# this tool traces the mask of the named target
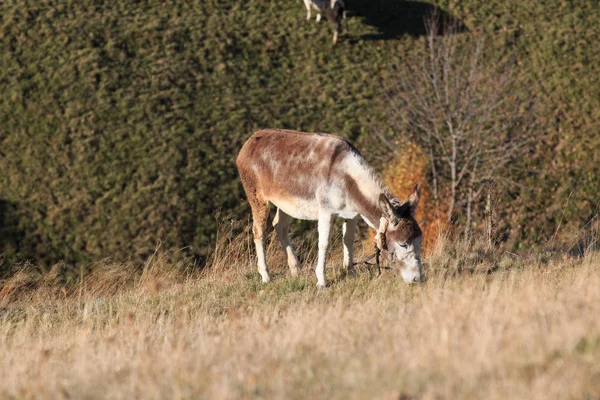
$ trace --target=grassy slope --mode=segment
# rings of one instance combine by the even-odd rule
[[[306,22],[301,1],[230,0],[185,2],[26,2],[15,0],[0,4],[0,252],[49,264],[61,259],[73,263],[89,262],[107,256],[126,257],[151,254],[159,238],[165,246],[187,247],[188,253],[205,255],[215,232],[215,208],[242,216],[249,211],[244,205],[233,162],[235,153],[245,138],[258,127],[278,127],[339,133],[355,141],[373,160],[384,152],[369,135],[371,123],[385,123],[385,109],[379,81],[393,77],[393,65],[422,47],[422,17],[431,7],[423,2],[349,0],[349,31],[335,48],[330,43],[331,33],[325,23]],[[516,228],[527,220],[527,237],[552,230],[563,214],[577,226],[593,214],[598,192],[597,134],[599,77],[597,6],[555,0],[540,2],[439,1],[440,8],[460,19],[471,29],[489,28],[492,43],[499,46],[512,43],[517,49],[525,76],[538,83],[531,87],[531,95],[539,99],[540,120],[547,129],[562,132],[557,143],[542,144],[528,166],[514,172],[523,186],[510,194],[521,216],[510,223]]]
[[[291,7],[257,0],[246,2],[201,1],[190,5],[164,6],[162,2],[105,4],[101,2],[79,2],[69,5],[26,5],[19,2],[3,4],[2,91],[0,181],[2,199],[17,208],[19,228],[26,237],[14,245],[25,255],[43,261],[87,261],[108,255],[128,256],[134,252],[148,252],[160,237],[167,245],[190,245],[193,252],[202,254],[214,229],[214,209],[242,210],[238,202],[242,196],[234,167],[234,153],[253,130],[269,126],[338,132],[356,139],[368,123],[370,101],[377,93],[375,74],[385,57],[369,42],[354,44],[347,42],[332,51],[326,26],[304,22],[301,3]],[[350,21],[351,29],[364,30],[357,19]]]
[[[201,276],[187,276],[181,272],[185,267],[159,255],[147,264],[143,275],[136,274],[131,265],[107,263],[78,285],[61,288],[59,274],[47,274],[41,279],[22,273],[5,282],[0,297],[0,396],[27,398],[315,398],[430,398],[479,398],[502,399],[597,398],[600,394],[600,321],[600,265],[595,255],[576,261],[568,259],[543,260],[535,255],[519,259],[495,253],[501,267],[489,275],[490,261],[469,261],[465,252],[449,259],[445,250],[427,258],[427,283],[411,288],[387,271],[380,279],[373,279],[365,272],[357,278],[338,279],[340,271],[327,270],[334,285],[323,291],[316,291],[314,274],[309,271],[293,280],[285,269],[283,252],[269,257],[275,273],[273,283],[261,285],[254,267],[247,264],[247,252],[237,244],[240,258],[221,259]],[[340,265],[339,253],[331,265]]]

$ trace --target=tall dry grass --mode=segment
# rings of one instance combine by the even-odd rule
[[[276,278],[266,286],[258,281],[247,231],[238,236],[222,235],[214,256],[202,273],[195,273],[190,261],[179,261],[169,252],[158,253],[144,265],[105,262],[71,285],[62,282],[58,268],[45,276],[23,269],[0,284],[0,398],[264,398],[530,398],[600,398],[600,258],[591,251],[581,259],[558,255],[549,257],[539,252],[521,255],[457,244],[441,243],[431,251],[426,262],[427,282],[409,287],[388,270],[377,280],[364,270],[357,278],[343,277],[339,253],[334,253],[328,273],[332,286],[319,292],[309,266],[296,280],[289,277],[284,257],[273,239],[267,255]],[[310,265],[315,251],[302,242],[300,252]]]

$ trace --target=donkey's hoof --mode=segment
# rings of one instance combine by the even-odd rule
[[[268,275],[264,275],[266,276],[261,276],[262,282],[265,283],[269,283],[271,279],[270,278]]]
[[[326,285],[328,284],[319,282],[317,283],[317,287],[319,290],[324,289],[328,286]]]

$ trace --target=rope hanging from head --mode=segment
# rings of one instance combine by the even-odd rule
[[[385,234],[388,226],[388,222],[386,218],[382,217],[381,216],[379,228],[375,237],[374,244],[375,249],[375,253],[371,255],[362,261],[356,263],[355,265],[363,264],[370,267],[376,265],[378,270],[377,274],[378,278],[381,274],[380,257],[382,250],[387,250]],[[377,263],[373,264],[368,262],[369,261],[375,257]]]

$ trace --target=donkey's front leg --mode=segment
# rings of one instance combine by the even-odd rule
[[[316,268],[317,282],[317,288],[326,288],[325,270],[326,256],[330,232],[333,219],[333,215],[329,214],[320,214],[318,221],[318,259]]]
[[[355,234],[356,229],[358,220],[358,217],[350,220],[345,220],[343,226],[343,245],[344,243],[343,252],[343,265],[347,272],[348,273],[355,274],[353,258],[353,254]]]

